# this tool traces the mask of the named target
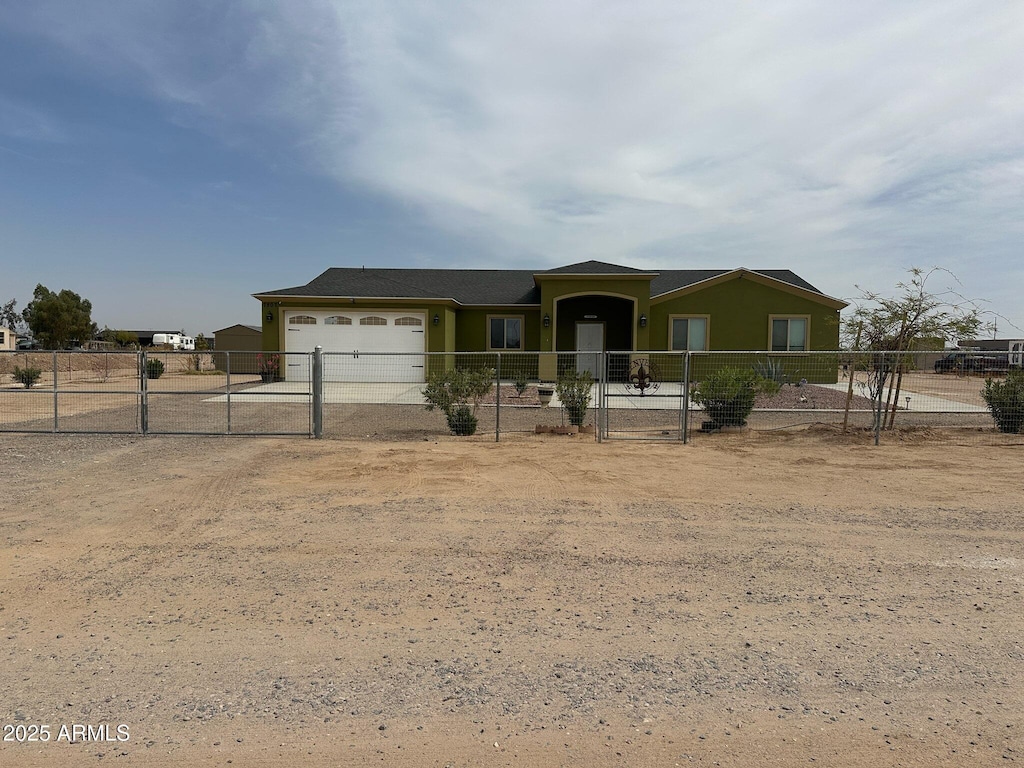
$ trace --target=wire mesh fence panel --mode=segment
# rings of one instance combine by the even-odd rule
[[[312,355],[308,353],[268,353],[244,351],[226,351],[217,354],[216,360],[219,370],[225,371],[225,396],[217,399],[228,409],[227,417],[230,434],[307,435],[311,433],[312,385]]]
[[[52,389],[16,389],[5,387],[0,390],[0,431],[9,432],[54,432],[54,397]]]
[[[145,353],[144,365],[147,374],[145,399],[147,432],[155,434],[285,434],[306,435],[310,433],[311,386],[309,381],[310,355],[306,353],[263,353],[222,351],[215,353],[174,352]],[[289,372],[296,374],[288,381]]]
[[[112,391],[108,390],[62,390],[57,393],[57,410],[56,431],[72,433],[136,433],[140,431],[139,391],[135,390]]]
[[[575,405],[566,406],[557,398],[555,381],[577,371],[575,353],[532,353],[516,352],[406,354],[402,353],[329,353],[323,354],[324,435],[335,437],[369,437],[379,439],[418,439],[447,436],[497,440],[501,435],[532,434],[542,429],[570,427],[575,416],[591,432],[597,421],[596,385],[577,386]],[[589,394],[589,403],[580,401]]]
[[[0,431],[51,432],[55,430],[55,411],[56,354],[51,352],[26,352],[0,351]]]
[[[694,436],[710,433],[745,429],[768,430],[800,427],[815,423],[841,424],[852,417],[859,422],[873,417],[872,400],[842,379],[842,363],[839,353],[777,352],[695,352],[690,355],[690,427]]]
[[[873,432],[880,442],[903,437],[904,431],[946,430],[934,439],[991,440],[999,432],[984,394],[988,382],[998,387],[1023,375],[1015,371],[1006,355],[987,356],[985,371],[947,371],[934,355],[870,351],[866,352],[712,352],[691,354],[691,396],[689,420],[690,436],[745,429],[761,431],[814,427]]]

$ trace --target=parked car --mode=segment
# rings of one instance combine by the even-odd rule
[[[963,351],[958,351],[946,355],[934,362],[934,369],[935,373],[956,372],[972,373],[1003,372],[1008,371],[1008,357],[1004,355],[985,354],[981,352]]]

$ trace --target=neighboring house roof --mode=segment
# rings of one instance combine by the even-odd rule
[[[540,303],[540,289],[536,280],[548,276],[579,275],[583,276],[618,275],[625,277],[651,277],[651,296],[656,297],[711,280],[751,274],[814,294],[831,303],[838,303],[789,270],[643,270],[595,261],[587,261],[546,271],[516,270],[399,269],[389,268],[330,268],[305,285],[253,294],[256,298],[334,298],[427,299],[448,299],[464,305],[536,305]]]
[[[212,332],[215,334],[238,329],[244,329],[249,330],[255,333],[262,333],[262,329],[259,325],[241,324],[234,324],[234,325],[219,329]]]

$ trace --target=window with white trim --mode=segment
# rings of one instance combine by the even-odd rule
[[[304,315],[297,315],[289,318],[289,324],[298,325],[315,325],[317,322],[315,317]]]
[[[707,351],[708,319],[704,317],[673,317],[671,323],[671,349],[675,351]]]
[[[489,348],[493,350],[522,350],[522,317],[489,317]]]
[[[771,321],[771,351],[807,351],[808,319],[801,317],[773,317]]]

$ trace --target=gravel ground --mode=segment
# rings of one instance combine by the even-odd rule
[[[4,634],[0,719],[6,724],[126,724],[128,742],[0,743],[3,765],[346,765],[510,766],[515,765],[993,765],[1019,760],[1024,696],[1021,602],[1024,531],[1019,492],[1020,446],[960,447],[930,444],[872,447],[825,430],[801,435],[718,435],[700,445],[596,443],[575,438],[541,438],[505,444],[448,440],[395,443],[296,440],[25,435],[0,437],[0,471],[5,487],[0,548],[0,630]]]

